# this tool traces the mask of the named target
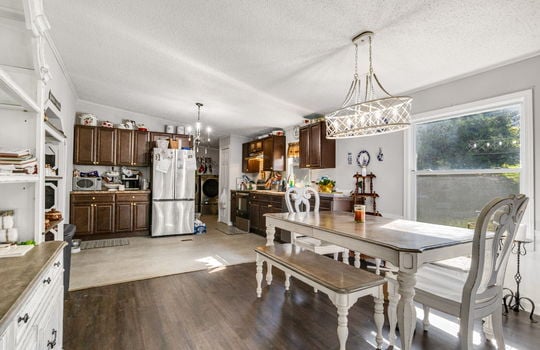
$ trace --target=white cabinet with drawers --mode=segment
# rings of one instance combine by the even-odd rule
[[[27,275],[22,278],[27,278],[30,282],[17,298],[14,297],[13,307],[6,312],[4,320],[0,323],[0,350],[16,349],[25,350],[42,350],[62,349],[63,303],[64,292],[63,279],[63,247],[66,243],[60,242],[46,242],[32,249],[25,257],[17,258],[26,260],[13,260],[21,265],[16,267],[24,270],[24,263],[29,264],[28,268],[37,272],[33,276]],[[0,278],[2,273],[0,268]]]

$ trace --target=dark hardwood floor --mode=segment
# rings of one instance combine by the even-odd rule
[[[283,274],[274,269],[274,282],[271,287],[263,288],[263,298],[257,299],[255,293],[255,263],[250,263],[209,271],[201,271],[89,289],[69,293],[65,304],[64,331],[64,350],[112,349],[116,350],[191,349],[338,349],[336,309],[323,293],[314,294],[311,287],[293,279],[290,293],[284,293]],[[374,324],[372,320],[373,305],[371,297],[359,300],[350,310],[347,349],[374,349]],[[513,312],[507,317],[503,318],[506,343],[513,349],[540,349],[540,324],[530,324],[526,314]],[[458,339],[433,326],[428,333],[423,333],[419,321],[413,349],[458,349]],[[494,349],[494,346],[483,340],[475,349]],[[386,323],[383,336],[387,337],[388,328]]]

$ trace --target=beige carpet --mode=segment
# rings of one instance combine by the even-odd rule
[[[201,218],[207,225],[207,234],[164,237],[157,238],[143,237],[137,237],[129,238],[129,245],[85,250],[72,256],[70,291],[137,280],[206,269],[210,272],[224,268],[231,265],[255,261],[254,247],[266,244],[265,238],[251,233],[230,235],[217,230],[217,224],[215,216]]]

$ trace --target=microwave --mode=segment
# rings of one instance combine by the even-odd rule
[[[72,189],[75,191],[89,191],[100,190],[102,189],[102,185],[101,178],[99,177],[73,177],[73,184]]]

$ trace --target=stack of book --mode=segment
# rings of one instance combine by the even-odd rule
[[[37,173],[37,160],[35,156],[31,153],[30,149],[0,147],[0,175],[32,174]]]

